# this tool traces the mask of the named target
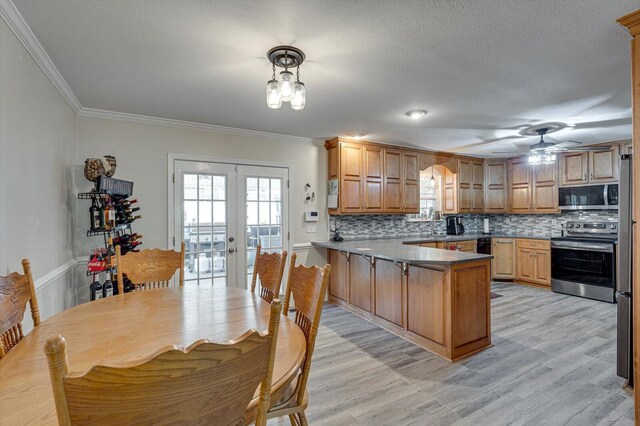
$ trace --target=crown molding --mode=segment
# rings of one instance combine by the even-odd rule
[[[76,114],[83,108],[79,101],[56,67],[51,59],[16,7],[12,0],[0,0],[0,15],[33,58]]]
[[[277,141],[321,145],[325,144],[323,140],[259,131],[195,122],[186,121],[157,117],[103,110],[83,107],[78,113],[78,117],[83,117],[105,119],[143,124],[157,125],[192,130],[209,132],[270,140]]]

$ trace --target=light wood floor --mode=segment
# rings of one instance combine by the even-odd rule
[[[493,347],[467,360],[451,364],[334,305],[325,304],[309,385],[309,405],[307,416],[310,424],[344,425],[353,424],[382,425],[559,425],[633,425],[633,401],[630,392],[622,388],[624,381],[615,374],[616,328],[616,305],[563,295],[515,284],[493,283],[492,291],[504,296],[492,301],[492,329]],[[288,419],[273,419],[269,425],[289,424]]]

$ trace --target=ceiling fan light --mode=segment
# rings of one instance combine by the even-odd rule
[[[532,154],[528,156],[528,163],[531,165],[537,165],[541,163],[542,161],[542,156],[538,154]]]
[[[291,101],[293,97],[295,88],[295,81],[294,77],[292,73],[288,71],[282,71],[280,74],[279,89],[279,93],[282,101],[287,102]]]
[[[279,93],[279,82],[276,80],[270,80],[267,85],[266,92],[267,104],[270,109],[277,109],[281,108],[282,104],[282,99]]]
[[[306,102],[306,92],[304,83],[300,82],[295,83],[294,93],[290,105],[292,109],[297,111],[304,109]]]

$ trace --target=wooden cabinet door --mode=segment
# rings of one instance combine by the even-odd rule
[[[535,281],[540,284],[550,286],[551,282],[551,271],[550,250],[535,250],[534,254],[535,266]]]
[[[472,181],[471,185],[472,191],[472,204],[471,211],[475,213],[480,213],[484,211],[484,164],[481,162],[472,162]]]
[[[444,180],[444,184],[443,193],[444,197],[443,210],[444,213],[458,213],[458,195],[456,180],[457,176],[453,173],[447,168],[445,171]]]
[[[419,213],[419,201],[420,191],[419,182],[420,178],[419,161],[419,154],[415,153],[405,153],[402,154],[403,160],[403,185],[402,189],[403,209],[403,213]]]
[[[458,187],[458,213],[468,213],[473,211],[473,203],[474,195],[472,190],[473,174],[473,164],[468,160],[458,160],[458,171],[457,175]]]
[[[364,211],[363,192],[363,183],[364,179],[363,166],[363,145],[357,144],[341,143],[341,175],[342,182],[340,190],[340,210],[344,213],[356,213]]]
[[[588,182],[589,152],[570,152],[568,153],[564,153],[560,155],[560,186],[573,186],[587,184]]]
[[[376,259],[374,270],[375,308],[375,315],[402,327],[403,325],[403,286],[402,271],[400,267],[393,262],[380,259]]]
[[[383,171],[383,149],[375,146],[365,146],[364,149],[364,211],[372,213],[378,213],[383,211]]]
[[[370,258],[365,256],[352,254],[349,261],[349,303],[371,313],[372,307],[372,292],[371,267]]]
[[[348,302],[349,282],[348,284],[349,274],[349,267],[347,258],[347,254],[339,252],[335,250],[329,250],[329,262],[332,267],[330,275],[329,288],[329,294],[346,302]]]
[[[536,277],[534,255],[535,249],[519,247],[517,249],[517,257],[516,262],[517,266],[516,270],[517,270],[516,278],[523,281],[535,281]]]
[[[589,181],[592,183],[598,183],[615,182],[619,181],[619,146],[612,146],[610,150],[599,152],[597,151],[589,152]]]
[[[457,250],[462,252],[475,253],[476,253],[477,249],[477,240],[467,240],[465,241],[461,241],[457,242]]]
[[[533,211],[538,212],[548,212],[550,213],[559,211],[558,202],[558,186],[557,182],[558,174],[558,167],[556,163],[548,165],[537,165],[533,170],[532,197]]]
[[[529,165],[526,159],[516,159],[514,160],[509,160],[508,167],[510,183],[510,212],[530,212],[532,209],[531,173]]]
[[[494,256],[492,260],[492,277],[496,279],[514,279],[516,276],[515,264],[516,256],[516,251],[515,242],[513,239],[493,238],[492,241],[492,255]]]
[[[507,197],[507,166],[506,161],[492,161],[485,162],[484,207],[484,211],[491,213],[506,213],[508,209]]]
[[[384,169],[383,178],[384,183],[383,196],[383,211],[386,213],[402,213],[402,188],[403,184],[402,177],[402,153],[400,150],[386,149],[383,150],[384,156],[383,165]]]

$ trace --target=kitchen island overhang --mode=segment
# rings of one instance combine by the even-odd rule
[[[467,253],[438,249],[404,245],[401,239],[379,239],[341,242],[312,242],[313,246],[326,249],[332,269],[329,286],[329,301],[350,311],[379,326],[452,362],[465,358],[491,346],[490,295],[490,267],[491,255]]]

